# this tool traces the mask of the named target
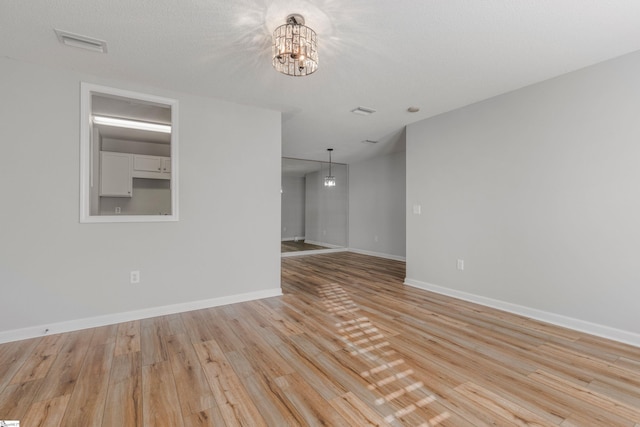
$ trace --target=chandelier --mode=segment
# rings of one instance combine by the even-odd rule
[[[327,187],[335,187],[336,185],[336,181],[335,176],[332,175],[331,170],[332,163],[331,160],[331,154],[333,150],[332,148],[328,148],[327,150],[329,153],[329,175],[325,177],[324,182],[324,186]]]
[[[298,14],[292,14],[286,17],[286,24],[276,28],[273,34],[273,43],[272,47],[273,59],[272,63],[274,68],[281,73],[292,76],[305,76],[313,73],[317,70],[318,66],[317,37],[315,31],[305,25],[304,18]]]

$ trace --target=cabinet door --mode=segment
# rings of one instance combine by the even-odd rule
[[[110,152],[100,152],[100,196],[107,197],[132,197],[132,183],[131,164],[132,158],[131,154]]]
[[[162,157],[152,156],[134,155],[134,170],[139,171],[160,173],[162,170]]]

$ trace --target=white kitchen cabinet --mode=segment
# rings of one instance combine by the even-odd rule
[[[99,195],[102,197],[132,197],[132,155],[127,153],[107,152],[100,152],[100,190]]]
[[[141,155],[133,154],[133,169],[132,174],[134,178],[161,179],[171,179],[171,159],[167,157],[146,155]]]

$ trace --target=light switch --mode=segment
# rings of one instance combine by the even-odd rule
[[[421,215],[421,205],[417,204],[414,204],[413,207],[413,214],[420,215]]]

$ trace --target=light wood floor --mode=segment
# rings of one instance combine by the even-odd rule
[[[403,286],[404,263],[349,253],[338,253],[282,259],[284,296],[0,345],[0,419],[20,419],[22,426],[275,426],[298,425],[349,426],[379,425],[412,426],[554,425],[569,426],[640,426],[640,349]]]

